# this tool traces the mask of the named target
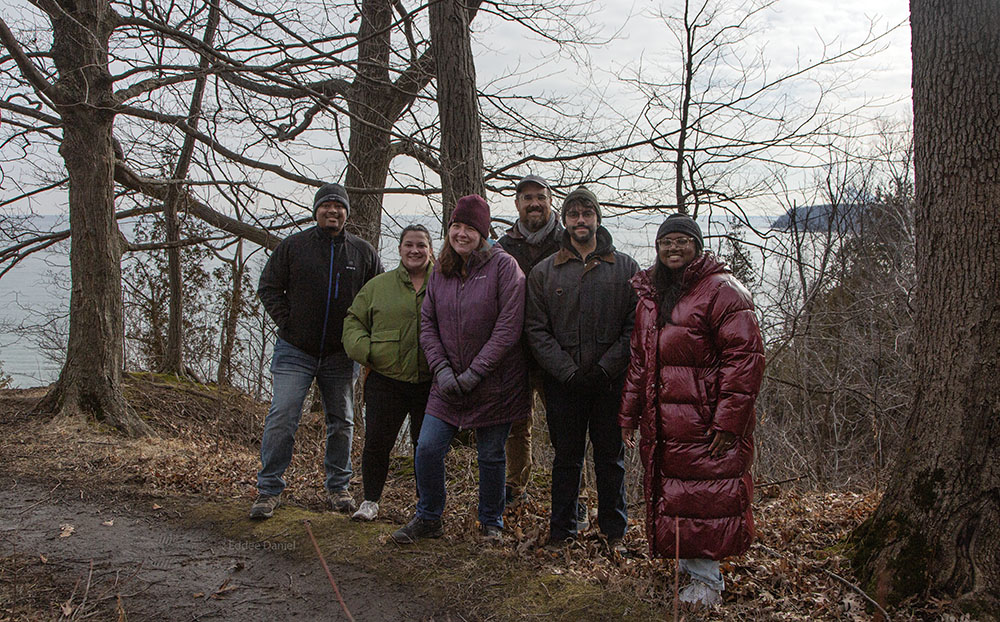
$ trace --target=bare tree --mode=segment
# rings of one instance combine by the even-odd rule
[[[438,111],[441,125],[441,143],[442,221],[447,224],[454,205],[461,196],[472,194],[485,195],[482,142],[475,65],[472,53],[470,23],[479,1],[472,2],[471,10],[466,8],[466,0],[442,0],[430,6],[430,26],[436,63]]]
[[[943,0],[915,0],[910,4],[912,32],[916,207],[916,268],[917,272],[915,372],[917,390],[897,465],[878,509],[854,534],[856,567],[871,593],[884,593],[892,604],[912,594],[944,594],[961,597],[967,609],[984,618],[995,616],[1000,607],[1000,421],[998,417],[1000,362],[1000,261],[997,257],[1000,240],[996,206],[1000,205],[1000,134],[995,120],[1000,116],[1000,38],[1000,5],[987,0],[956,3]]]
[[[127,407],[121,394],[122,354],[122,317],[120,247],[114,215],[114,145],[112,137],[116,105],[108,62],[108,41],[119,20],[105,0],[65,2],[41,0],[36,4],[51,20],[53,36],[51,55],[57,72],[54,81],[40,72],[20,47],[5,24],[0,23],[0,37],[39,96],[52,104],[64,121],[60,151],[69,177],[70,226],[82,235],[73,238],[70,252],[72,288],[69,339],[66,360],[59,379],[46,399],[66,416],[88,415],[130,433],[141,433],[149,427]]]
[[[624,82],[647,100],[644,108],[631,119],[631,139],[640,134],[648,141],[621,154],[620,168],[636,171],[637,179],[652,183],[660,193],[666,176],[672,187],[672,204],[664,207],[697,214],[717,206],[727,209],[745,221],[742,203],[773,194],[778,182],[788,170],[818,165],[822,161],[809,153],[824,153],[853,123],[854,110],[837,110],[831,96],[851,84],[850,61],[877,52],[886,32],[877,32],[871,23],[857,44],[834,50],[819,42],[812,61],[789,64],[786,58],[778,71],[763,46],[757,47],[754,38],[762,27],[763,19],[779,0],[679,0],[677,8],[663,9],[658,15],[665,29],[665,40],[677,41],[671,64],[635,63],[622,69]],[[793,89],[807,87],[808,96],[793,96]]]

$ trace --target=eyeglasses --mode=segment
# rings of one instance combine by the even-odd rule
[[[693,238],[689,237],[681,237],[679,238],[662,238],[656,242],[658,247],[665,249],[676,248],[680,249],[685,248],[693,242]]]
[[[576,219],[578,218],[589,219],[596,217],[597,212],[592,209],[571,209],[565,213],[565,219]]]

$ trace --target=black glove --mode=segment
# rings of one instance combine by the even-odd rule
[[[587,370],[577,370],[569,379],[566,383],[567,386],[575,390],[591,393],[608,388],[610,385],[610,378],[604,369],[599,365],[595,365]]]
[[[457,376],[456,381],[462,393],[467,394],[471,393],[482,380],[482,376],[469,368]]]
[[[440,390],[445,396],[456,397],[462,395],[462,390],[458,382],[452,369],[449,365],[444,365],[438,369],[436,376],[436,380]]]

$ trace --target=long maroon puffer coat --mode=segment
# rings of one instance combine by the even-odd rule
[[[647,538],[652,555],[663,557],[675,556],[675,517],[679,517],[680,558],[721,558],[746,552],[753,538],[751,463],[753,456],[754,405],[764,370],[763,345],[750,294],[712,253],[705,253],[688,264],[682,277],[685,292],[672,311],[671,322],[659,330],[656,325],[658,305],[650,268],[638,273],[630,280],[639,297],[631,343],[631,355],[619,417],[620,426],[640,430],[640,454],[644,469]],[[708,452],[714,429],[737,434],[738,442],[719,459],[713,459]]]

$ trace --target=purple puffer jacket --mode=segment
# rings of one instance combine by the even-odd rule
[[[475,252],[467,262],[467,278],[446,277],[436,269],[431,274],[421,312],[420,342],[431,370],[436,370],[444,363],[450,364],[456,376],[470,368],[484,378],[469,395],[454,397],[444,396],[434,382],[425,412],[459,428],[477,428],[510,422],[530,416],[527,370],[523,349],[517,346],[522,332],[526,284],[525,277],[514,258],[497,246]]]

